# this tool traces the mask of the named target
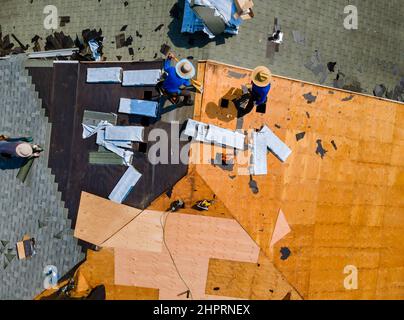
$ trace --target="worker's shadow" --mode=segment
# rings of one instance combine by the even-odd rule
[[[27,160],[26,159],[16,158],[5,158],[0,156],[0,169],[3,170],[10,170],[19,169],[25,165]]]
[[[213,102],[207,103],[205,110],[206,115],[211,119],[217,119],[224,122],[229,122],[237,118],[238,112],[236,107],[233,101],[234,99],[238,98],[238,91],[241,91],[235,88],[231,88],[221,99],[219,102],[219,105]]]

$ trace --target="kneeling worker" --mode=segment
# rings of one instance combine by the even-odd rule
[[[24,158],[28,159],[33,158],[38,158],[43,149],[37,145],[33,145],[29,143],[21,141],[10,141],[4,140],[0,142],[0,156],[1,156],[7,159],[16,158]]]
[[[169,54],[164,66],[164,71],[166,72],[166,76],[161,86],[166,93],[171,96],[180,96],[184,97],[184,105],[192,105],[193,103],[191,96],[191,91],[186,87],[191,87],[192,85],[190,80],[195,76],[196,72],[195,68],[192,63],[188,59],[184,59],[178,62],[174,67],[171,65],[173,57],[171,54]]]

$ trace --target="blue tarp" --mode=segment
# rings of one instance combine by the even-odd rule
[[[196,0],[193,2],[197,5],[201,5],[216,9],[216,14],[220,16],[226,25],[225,33],[234,34],[238,34],[238,30],[243,20],[241,19],[235,19],[234,15],[237,11],[236,4],[235,6],[234,0]],[[207,27],[204,23],[191,8],[191,0],[185,0],[184,14],[183,18],[183,22],[181,32],[186,33],[194,33],[200,31],[206,32],[210,38],[214,38],[215,36]]]

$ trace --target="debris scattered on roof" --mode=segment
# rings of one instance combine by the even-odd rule
[[[305,137],[306,133],[305,132],[301,132],[301,133],[296,134],[296,140],[299,141],[303,139]]]
[[[345,102],[350,101],[355,97],[352,95],[351,95],[347,97],[342,99],[341,101]]]
[[[185,0],[183,20],[181,32],[184,33],[194,33],[198,31],[202,31],[207,34],[211,38],[215,38],[218,34],[227,33],[234,35],[238,33],[239,27],[244,20],[241,18],[235,18],[235,14],[237,14],[237,7],[233,0],[195,0],[191,2],[191,0]]]
[[[324,149],[322,143],[322,139],[321,141],[320,139],[316,141],[317,145],[316,154],[321,156],[322,160],[328,151]]]
[[[386,94],[387,90],[386,86],[383,84],[378,84],[380,85],[376,85],[373,91],[373,94],[378,97],[382,97]]]
[[[331,143],[334,149],[337,150],[338,150],[338,148],[335,141],[333,140],[332,139]]]
[[[66,24],[70,23],[70,16],[63,16],[59,17],[60,19],[60,27],[64,27]]]
[[[306,100],[308,104],[314,103],[316,101],[317,97],[317,96],[312,95],[312,92],[310,92],[308,93],[303,95],[303,96]]]
[[[195,139],[197,141],[207,143],[214,143],[218,145],[223,145],[237,149],[241,150],[245,150],[245,135],[238,132],[234,132],[230,130],[221,128],[213,125],[210,125],[190,119],[189,118],[184,134]]]
[[[335,72],[335,67],[337,63],[338,62],[328,62],[327,65],[328,70],[331,72]]]
[[[154,31],[155,32],[157,32],[161,30],[164,26],[164,24],[161,24],[155,28]]]
[[[257,182],[254,180],[253,179],[252,175],[250,175],[250,177],[249,186],[252,191],[254,194],[258,194],[259,192],[259,190]]]
[[[291,253],[290,249],[286,247],[282,247],[280,251],[281,255],[281,260],[286,260],[290,257]]]

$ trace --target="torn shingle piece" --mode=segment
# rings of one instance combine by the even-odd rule
[[[129,166],[127,170],[120,180],[111,193],[108,198],[112,201],[118,203],[122,203],[127,197],[142,176],[142,174],[137,171],[133,166]]]
[[[131,99],[121,98],[120,101],[119,111],[120,113],[131,114],[149,117],[154,118],[156,118],[158,113],[158,106],[159,106],[158,102],[152,101],[141,100],[135,99]]]
[[[265,125],[261,131],[259,132],[265,133],[265,135],[267,146],[282,162],[285,162],[292,152],[292,150],[281,140],[272,132],[272,130]]]
[[[123,74],[123,81],[122,85],[125,86],[145,86],[149,85],[152,86],[156,85],[161,77],[161,70],[157,69],[153,70],[144,70],[124,71]]]
[[[87,73],[87,83],[121,83],[122,81],[122,68],[88,68]]]
[[[105,139],[109,141],[110,140],[132,141],[137,142],[143,142],[144,131],[144,127],[134,126],[112,126],[114,127],[109,127],[105,128]]]
[[[298,141],[302,140],[305,136],[305,134],[307,133],[304,132],[296,134],[296,140]]]

